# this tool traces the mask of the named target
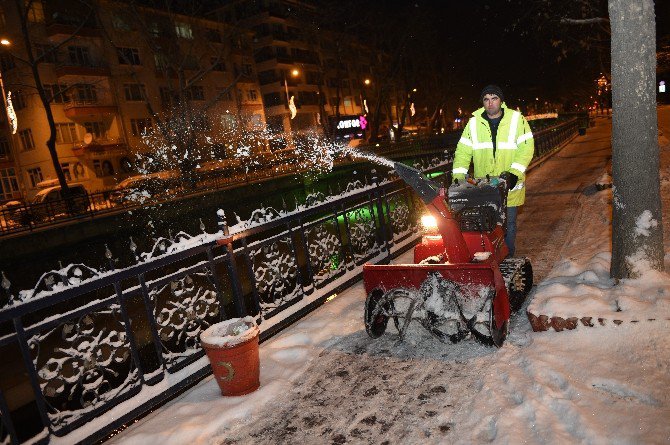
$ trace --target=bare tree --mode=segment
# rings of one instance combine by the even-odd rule
[[[194,170],[202,162],[225,156],[226,146],[236,137],[243,137],[242,123],[249,121],[247,114],[242,111],[241,102],[242,98],[238,97],[238,82],[251,77],[253,73],[233,62],[232,51],[250,50],[241,30],[232,26],[211,23],[209,27],[201,25],[196,18],[204,14],[202,3],[195,1],[179,3],[179,9],[173,9],[174,2],[167,0],[157,0],[153,3],[131,1],[125,19],[140,33],[143,45],[154,58],[157,73],[162,78],[159,107],[143,90],[143,99],[148,113],[155,123],[155,128],[147,129],[144,139],[146,149],[144,153],[138,154],[140,163],[146,167],[142,170],[162,170],[177,169],[186,180],[194,180]],[[216,75],[219,83],[223,72],[232,72],[232,79],[222,82],[215,95],[205,98],[204,90],[200,83],[204,80]],[[221,129],[220,115],[225,112],[221,109],[224,97],[233,110],[227,112],[237,119],[231,129]],[[128,57],[112,34],[107,32],[107,38],[122,59]],[[138,81],[138,70],[128,61],[126,74]],[[215,114],[218,120],[210,119]]]
[[[46,92],[39,69],[44,63],[58,59],[59,55],[59,50],[76,38],[84,27],[90,26],[94,27],[94,5],[84,0],[63,1],[57,6],[57,10],[50,10],[51,5],[43,5],[42,1],[30,0],[14,0],[13,4],[20,29],[19,33],[23,46],[10,51],[12,57],[29,70],[29,83],[13,83],[14,86],[32,89],[36,91],[44,110],[49,129],[49,136],[46,143],[57,178],[61,188],[63,197],[70,203],[70,191],[60,163],[56,147],[56,126],[50,104],[55,100],[62,99],[63,95],[68,93],[64,90]],[[74,27],[73,31],[63,39],[47,48],[38,45],[34,37],[40,33],[36,28],[43,25],[46,16],[51,19],[59,14],[65,15]]]

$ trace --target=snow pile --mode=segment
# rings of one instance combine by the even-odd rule
[[[201,334],[201,341],[209,346],[224,347],[231,347],[245,342],[252,339],[258,335],[260,331],[252,316],[247,316],[243,318],[235,318],[218,323],[212,325]]]

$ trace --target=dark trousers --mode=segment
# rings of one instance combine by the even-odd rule
[[[507,231],[505,237],[505,241],[509,251],[508,256],[514,256],[515,252],[515,242],[517,227],[517,219],[518,207],[507,207]]]

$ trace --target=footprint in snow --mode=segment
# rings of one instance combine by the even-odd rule
[[[652,396],[648,394],[641,393],[631,388],[620,382],[613,380],[600,380],[592,382],[592,387],[597,390],[608,394],[609,395],[618,397],[630,401],[634,401],[648,405],[655,406],[659,406],[660,402]]]

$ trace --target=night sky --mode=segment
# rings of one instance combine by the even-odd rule
[[[385,13],[401,15],[410,21],[415,14],[418,18],[412,26],[433,29],[435,41],[446,48],[436,52],[454,61],[454,73],[458,78],[458,87],[464,96],[471,97],[473,107],[482,87],[492,82],[503,87],[508,104],[516,106],[519,100],[531,100],[539,96],[541,100],[562,101],[591,94],[596,79],[600,72],[608,71],[609,61],[609,51],[605,41],[599,54],[596,50],[568,51],[567,56],[559,61],[560,50],[551,46],[551,37],[536,29],[536,23],[523,15],[534,1],[508,0],[485,1],[421,0],[411,1],[393,0],[383,3],[389,7]],[[656,2],[657,32],[659,39],[670,34],[670,0],[660,0]]]

